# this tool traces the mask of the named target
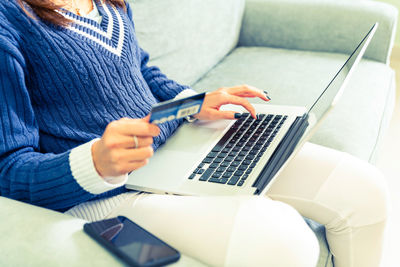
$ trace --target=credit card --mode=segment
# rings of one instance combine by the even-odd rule
[[[197,94],[189,97],[170,100],[163,102],[157,104],[152,107],[150,118],[150,122],[156,124],[160,124],[165,122],[190,116],[194,115],[200,112],[204,99],[206,93],[200,93],[202,94]]]

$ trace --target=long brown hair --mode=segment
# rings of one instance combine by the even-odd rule
[[[56,4],[51,0],[17,0],[20,5],[25,12],[28,16],[33,17],[31,13],[26,9],[26,4],[29,5],[33,12],[41,19],[47,22],[51,23],[55,25],[66,25],[70,23],[70,20],[65,17],[56,11],[62,7],[62,6]],[[115,5],[115,6],[125,8],[125,4],[123,0],[105,0],[105,2]]]

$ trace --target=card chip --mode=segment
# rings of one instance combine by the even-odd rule
[[[190,107],[179,110],[177,116],[178,119],[181,118],[192,115],[198,113],[200,106],[201,105],[197,105]]]

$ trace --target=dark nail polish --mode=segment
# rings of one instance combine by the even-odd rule
[[[241,113],[235,113],[234,116],[235,119],[239,119],[241,117]]]
[[[268,100],[272,100],[271,99],[268,95],[267,98]]]
[[[268,95],[268,92],[264,90],[263,92],[267,95]]]

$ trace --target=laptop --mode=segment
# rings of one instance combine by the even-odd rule
[[[344,64],[321,93],[310,108],[295,106],[288,106],[265,104],[254,104],[258,114],[258,119],[252,118],[241,106],[227,105],[221,108],[228,110],[233,110],[242,114],[238,120],[201,121],[183,124],[156,152],[147,165],[130,173],[126,187],[130,189],[156,193],[183,195],[251,195],[264,194],[270,187],[275,179],[301,148],[305,142],[309,140],[321,123],[338,102],[355,67],[361,59],[377,29],[379,23],[375,23]]]

